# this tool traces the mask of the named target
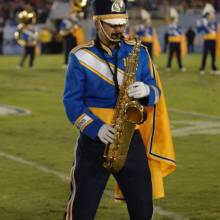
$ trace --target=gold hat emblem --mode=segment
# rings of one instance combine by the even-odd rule
[[[112,5],[111,11],[114,12],[120,13],[121,12],[125,12],[125,4],[123,0],[112,0],[113,4]]]

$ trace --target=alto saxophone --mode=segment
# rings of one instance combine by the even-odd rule
[[[126,60],[126,73],[124,74],[124,78],[122,84],[120,88],[119,94],[112,121],[111,122],[112,127],[116,129],[116,137],[113,143],[106,145],[103,157],[104,157],[104,162],[103,166],[108,170],[112,172],[117,172],[122,169],[126,161],[130,143],[135,129],[136,124],[140,124],[144,122],[147,116],[146,112],[144,108],[138,101],[133,98],[129,97],[127,93],[128,87],[135,82],[136,74],[138,63],[138,56],[141,45],[141,41],[136,39],[136,44]]]

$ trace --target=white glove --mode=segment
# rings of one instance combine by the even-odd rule
[[[128,89],[127,93],[128,91],[128,96],[131,97],[138,99],[140,98],[147,97],[149,95],[150,91],[150,90],[149,86],[145,84],[142,82],[136,82],[134,83],[130,85],[129,85]]]
[[[99,130],[98,132],[98,136],[101,141],[106,144],[113,143],[113,142],[115,138],[115,136],[116,130],[112,127],[108,125],[104,124]]]

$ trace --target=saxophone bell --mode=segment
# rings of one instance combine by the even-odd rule
[[[144,122],[147,118],[147,113],[144,108],[138,101],[134,100],[132,101],[131,101],[127,103],[126,102],[125,109],[125,114],[127,118],[125,119],[129,122],[136,124],[140,124]]]

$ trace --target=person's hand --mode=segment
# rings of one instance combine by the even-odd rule
[[[149,96],[150,90],[149,86],[143,83],[144,82],[138,82],[138,81],[134,83],[130,85],[129,85],[128,89],[127,93],[128,91],[128,96],[131,97],[138,99]]]
[[[113,143],[113,142],[115,138],[116,130],[112,127],[108,125],[104,124],[105,125],[101,125],[103,126],[99,129],[98,134],[99,139],[105,144]]]

